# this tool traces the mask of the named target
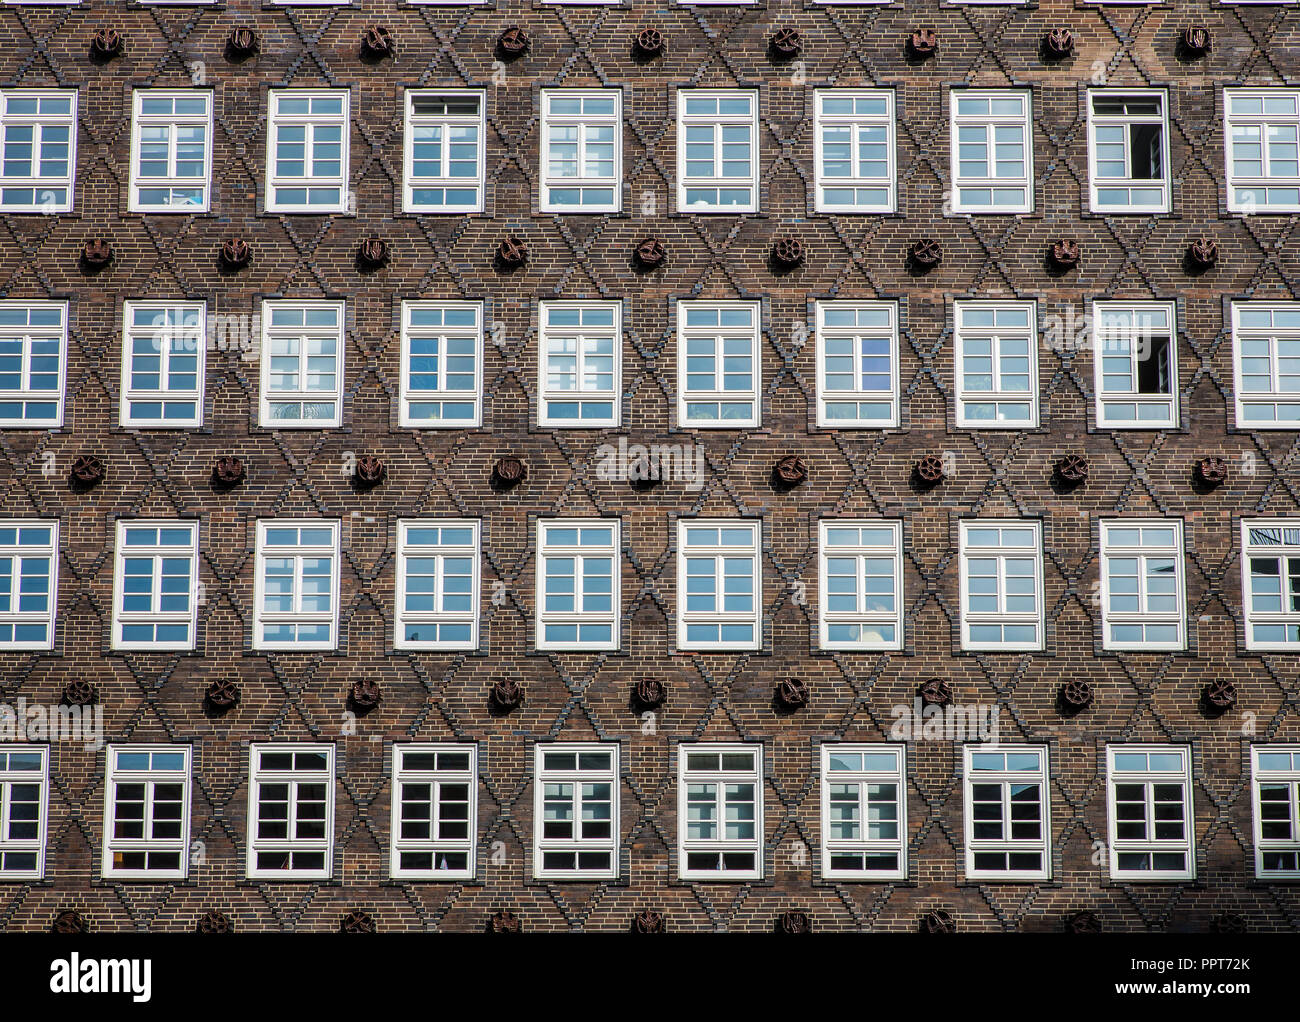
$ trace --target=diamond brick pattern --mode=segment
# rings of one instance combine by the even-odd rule
[[[191,879],[180,883],[101,878],[105,754],[66,742],[52,746],[47,879],[0,885],[0,930],[46,930],[57,911],[76,909],[95,930],[191,931],[205,911],[220,911],[233,930],[334,931],[359,906],[380,930],[480,931],[495,911],[514,912],[526,930],[624,930],[649,905],[673,930],[770,930],[785,911],[805,912],[816,930],[914,931],[923,912],[946,910],[960,930],[1057,930],[1072,911],[1094,912],[1104,931],[1201,929],[1231,911],[1255,931],[1300,929],[1300,896],[1291,885],[1253,880],[1249,743],[1300,740],[1300,657],[1245,651],[1238,534],[1241,515],[1293,515],[1300,506],[1300,432],[1233,430],[1229,298],[1300,299],[1297,216],[1229,216],[1224,191],[1222,84],[1300,85],[1300,8],[1191,2],[1099,8],[1055,0],[1021,6],[824,6],[795,0],[738,7],[394,4],[283,8],[247,0],[183,7],[90,3],[0,9],[0,85],[80,89],[75,210],[53,216],[0,214],[0,296],[70,301],[65,427],[51,431],[0,431],[0,515],[59,518],[63,530],[54,652],[0,655],[0,702],[55,703],[70,678],[94,680],[110,742],[182,742],[194,745]],[[959,747],[919,742],[908,750],[908,880],[852,884],[820,878],[818,740],[886,740],[897,707],[931,676],[948,679],[957,702],[999,705],[1005,739],[1049,746],[1052,883],[973,882],[965,878]],[[1139,433],[1096,429],[1092,353],[1039,349],[1040,428],[978,432],[955,427],[952,299],[994,296],[1035,300],[1049,313],[1096,296],[1176,302],[1180,428]],[[206,299],[210,313],[248,314],[274,296],[347,300],[343,427],[277,431],[257,425],[258,366],[237,350],[209,350],[202,429],[124,430],[119,424],[123,300]],[[1191,745],[1197,882],[1112,883],[1093,855],[1106,836],[1105,744],[1140,740]],[[596,884],[532,880],[532,743],[560,739],[621,743],[620,880]],[[393,741],[479,742],[478,880],[436,883],[388,879]],[[289,883],[245,879],[249,741],[337,742],[333,880]],[[676,879],[678,741],[764,742],[764,880],[711,884]],[[831,515],[904,518],[906,649],[895,654],[825,653],[816,648],[817,520]],[[1175,653],[1103,653],[1098,604],[1098,518],[1125,514],[1185,519],[1188,650]],[[412,653],[393,649],[396,521],[431,515],[483,518],[482,643],[474,654]],[[255,521],[280,515],[342,520],[342,611],[335,653],[257,653],[251,648]],[[683,515],[762,519],[763,649],[751,654],[674,652],[676,522]],[[194,654],[110,652],[114,524],[126,517],[196,518],[201,525],[199,647]],[[1047,630],[1042,654],[960,653],[957,520],[974,516],[1042,519]],[[538,517],[622,518],[622,646],[614,653],[539,653],[533,639]],[[901,428],[882,432],[816,428],[814,345],[805,341],[815,298],[900,299]],[[757,299],[762,305],[762,428],[695,433],[675,422],[677,298]],[[537,428],[537,301],[561,296],[623,302],[623,427],[608,432]],[[484,428],[419,432],[398,426],[401,299],[485,299]],[[1034,214],[945,218],[949,170],[948,86],[1028,87],[1033,91]],[[1089,83],[1169,88],[1173,214],[1151,217],[1089,214],[1085,99]],[[888,85],[897,89],[899,215],[814,215],[813,87]],[[715,217],[675,212],[675,88],[752,86],[760,91],[760,214]],[[348,87],[354,215],[277,215],[264,210],[268,87]],[[484,87],[487,95],[487,206],[484,215],[415,216],[401,213],[404,87]],[[540,87],[623,88],[623,214],[563,216],[538,212]],[[214,90],[213,203],[209,214],[128,214],[131,89],[194,85]],[[615,433],[635,442],[700,440],[708,470],[700,491],[669,482],[645,491],[597,477],[593,451]],[[1231,678],[1238,704],[1219,718],[1201,713],[1197,697],[1209,678]],[[492,714],[487,692],[507,672],[526,688],[525,703],[506,717]],[[932,490],[910,481],[917,456],[949,451],[954,471]],[[107,478],[91,491],[71,492],[66,473],[83,453],[101,458]],[[806,682],[811,699],[796,714],[773,713],[772,691],[792,675]],[[1052,486],[1055,462],[1076,451],[1088,458],[1087,484],[1071,491]],[[377,682],[383,700],[360,720],[349,715],[349,687],[360,676]],[[1198,493],[1191,472],[1209,454],[1234,466],[1224,486]],[[773,488],[771,464],[796,450],[809,468],[801,487]],[[908,247],[925,237],[941,240],[943,262],[923,276],[908,268]],[[491,466],[506,454],[526,461],[527,479],[507,492],[492,488]],[[363,63],[359,39],[371,24],[389,29],[396,55]],[[1208,28],[1214,47],[1195,62],[1178,57],[1177,38],[1190,24]],[[125,45],[110,62],[91,62],[88,41],[101,25],[120,31]],[[1056,709],[1062,682],[1089,683],[1094,703],[1072,718]],[[1191,277],[1182,254],[1200,236],[1217,242],[1217,265]],[[648,719],[628,694],[643,679],[663,681],[669,695]],[[511,24],[528,31],[527,54],[499,64],[495,40]],[[504,273],[491,254],[507,234],[527,244],[527,264]],[[87,239],[111,237],[113,261],[91,274],[78,261]],[[797,61],[773,62],[768,39],[788,27],[802,38]],[[1041,39],[1058,26],[1071,29],[1073,54],[1045,63]],[[767,255],[787,235],[802,241],[803,260],[774,272]],[[356,488],[351,467],[362,454],[383,460],[382,483]],[[241,25],[256,30],[257,53],[231,61],[225,41]],[[247,476],[234,488],[213,485],[214,461],[239,457]],[[938,52],[921,63],[904,44],[922,25],[938,33]],[[221,712],[204,703],[209,684],[236,681],[240,702]],[[1080,266],[1061,274],[1049,254],[1061,237],[1078,241]],[[244,269],[222,264],[218,250],[233,235],[253,247]],[[358,268],[357,246],[375,236],[388,245],[383,264]],[[647,269],[632,254],[649,236],[661,240],[668,259]],[[633,36],[647,26],[664,34],[661,55],[634,52]]]

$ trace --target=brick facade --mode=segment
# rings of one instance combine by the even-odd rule
[[[205,853],[183,883],[108,881],[100,877],[105,754],[54,744],[46,879],[0,885],[0,930],[46,930],[57,910],[77,908],[96,930],[189,931],[204,910],[222,909],[240,931],[336,929],[344,912],[363,907],[383,930],[480,930],[494,910],[514,911],[528,930],[624,930],[641,909],[664,912],[670,930],[768,930],[785,909],[806,910],[817,930],[914,931],[923,911],[946,908],[962,930],[1059,930],[1063,915],[1088,908],[1108,931],[1198,929],[1228,911],[1262,932],[1300,929],[1300,898],[1291,885],[1254,880],[1249,758],[1251,741],[1300,741],[1298,657],[1246,652],[1242,620],[1240,516],[1294,514],[1300,506],[1300,433],[1234,429],[1229,298],[1295,299],[1300,278],[1295,216],[1226,213],[1222,85],[1297,85],[1300,10],[1185,0],[1131,7],[1062,2],[988,7],[912,2],[863,7],[774,2],[747,7],[485,5],[424,7],[360,0],[354,7],[281,8],[243,0],[201,7],[92,2],[0,10],[0,84],[79,88],[75,210],[55,216],[0,214],[3,298],[66,298],[71,306],[65,425],[54,431],[0,431],[0,515],[59,518],[62,531],[55,650],[0,656],[0,702],[54,703],[71,677],[97,685],[109,740],[194,745],[193,836]],[[939,741],[908,747],[909,880],[886,884],[821,880],[818,742],[886,739],[893,708],[933,676],[949,679],[958,702],[1001,705],[1004,738],[1050,747],[1052,881],[1040,884],[966,880],[959,747]],[[1100,296],[1176,302],[1180,428],[1140,432],[1096,428],[1092,353],[1039,350],[1041,428],[975,432],[954,425],[952,299],[1037,298],[1041,315]],[[210,313],[249,313],[274,296],[346,300],[343,428],[275,431],[257,425],[258,367],[235,351],[209,351],[203,428],[137,431],[119,426],[123,300],[206,299]],[[1092,856],[1106,836],[1105,744],[1126,741],[1187,743],[1193,751],[1196,881],[1113,883]],[[477,881],[402,883],[387,878],[392,742],[477,740],[480,752]],[[577,883],[532,880],[532,743],[560,739],[621,743],[620,880]],[[678,742],[691,739],[764,743],[764,880],[739,883],[683,882],[676,876]],[[283,883],[244,879],[250,741],[336,743],[334,880]],[[400,652],[392,646],[396,521],[427,514],[483,519],[482,647],[466,655]],[[1104,653],[1095,601],[1100,517],[1177,516],[1185,520],[1188,650],[1177,653]],[[904,519],[905,651],[894,654],[825,653],[816,648],[817,520],[829,515]],[[676,519],[692,515],[762,520],[763,649],[755,654],[677,654],[674,642]],[[611,654],[539,653],[533,640],[536,518],[618,516],[623,524],[621,649]],[[255,521],[278,515],[342,521],[341,642],[333,654],[269,654],[252,650]],[[204,596],[195,654],[111,652],[114,525],[121,516],[198,519]],[[898,298],[901,322],[901,428],[881,432],[816,428],[814,347],[800,336],[817,297]],[[1042,520],[1047,630],[1042,654],[963,654],[959,630],[958,520],[975,515]],[[551,297],[620,299],[623,309],[623,429],[590,431],[537,428],[537,302]],[[752,298],[762,302],[762,428],[734,431],[677,428],[675,299]],[[484,427],[424,432],[398,427],[400,301],[405,297],[485,300]],[[948,87],[965,84],[1033,90],[1034,213],[944,218],[949,172]],[[264,210],[267,89],[281,85],[349,88],[353,215],[275,215]],[[128,213],[131,89],[190,85],[197,63],[215,98],[213,204],[207,215]],[[1172,214],[1107,217],[1087,213],[1086,89],[1090,82],[1169,89]],[[813,87],[891,85],[898,95],[898,215],[813,214]],[[401,213],[403,89],[413,84],[487,90],[487,213],[421,217]],[[761,213],[734,217],[677,214],[674,91],[685,84],[759,90]],[[548,85],[623,89],[623,215],[538,213],[539,88]],[[700,440],[708,478],[698,493],[672,482],[644,490],[596,478],[592,451],[615,434],[639,442]],[[345,736],[348,685],[361,675],[379,681],[383,701]],[[651,726],[628,703],[641,678],[664,680],[669,697]],[[917,456],[952,451],[956,470],[933,490],[911,481]],[[489,712],[488,686],[508,674],[526,687],[525,705],[506,716]],[[1201,687],[1220,676],[1236,683],[1238,707],[1216,718],[1202,710]],[[1087,455],[1091,476],[1075,491],[1052,485],[1052,464],[1067,452]],[[1073,718],[1057,710],[1057,688],[1072,677],[1092,683],[1095,705]],[[397,58],[362,62],[357,41],[376,22],[392,29]],[[73,457],[100,456],[108,478],[84,494],[66,484]],[[496,36],[514,23],[531,33],[529,53],[494,69]],[[491,464],[508,452],[527,462],[527,481],[506,493],[490,485]],[[776,458],[803,454],[810,480],[786,493],[768,480]],[[237,678],[243,701],[225,714],[204,709],[203,690],[221,677]],[[777,713],[772,689],[791,674],[810,683],[808,708]],[[509,272],[493,265],[492,248],[509,232],[528,242],[528,265]],[[783,25],[803,33],[801,64],[774,62],[767,39]],[[1196,61],[1176,56],[1177,33],[1194,23],[1210,29],[1212,51]],[[103,64],[88,59],[90,36],[102,24],[123,33],[123,54]],[[249,476],[228,492],[211,485],[212,462],[226,453],[243,458]],[[907,247],[927,236],[941,240],[944,261],[927,274],[908,266]],[[937,30],[941,48],[930,61],[908,60],[903,41],[919,26]],[[350,457],[382,457],[387,479],[369,490],[351,483]],[[232,26],[255,28],[260,54],[233,62],[222,51]],[[1191,468],[1208,454],[1228,459],[1228,482],[1205,493]],[[1201,235],[1218,241],[1218,266],[1191,274],[1183,253]],[[96,273],[78,264],[86,239],[110,236],[115,259]],[[1046,63],[1039,43],[1053,27],[1073,30],[1074,56]],[[768,261],[774,239],[800,238],[807,257],[788,271]],[[235,234],[253,246],[246,269],[222,268],[217,248]],[[630,38],[647,25],[667,36],[662,57],[636,58]],[[1080,268],[1056,271],[1046,252],[1062,236],[1079,241]],[[638,270],[631,252],[648,235],[664,241],[664,267]],[[362,270],[357,245],[378,235],[392,250],[384,267]]]

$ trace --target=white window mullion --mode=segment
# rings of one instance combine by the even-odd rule
[[[981,301],[954,302],[954,331],[957,425],[966,428],[1032,428],[1039,424],[1036,302]]]
[[[677,302],[678,356],[677,418],[679,427],[733,429],[757,427],[761,424],[761,333],[759,325],[760,306],[757,302],[713,302],[693,300]]]
[[[333,857],[334,785],[335,750],[332,745],[254,743],[250,748],[249,812],[246,875],[253,879],[327,879],[332,875]],[[314,812],[303,814],[303,803],[309,798],[315,803],[314,793],[308,787],[321,789],[323,819]],[[285,802],[285,814],[271,813],[264,817],[261,811],[264,801]],[[308,828],[321,830],[320,836],[304,834]],[[282,831],[278,836],[269,832]]]
[[[56,618],[59,536],[58,520],[22,519],[0,519],[0,650],[52,650]]]
[[[760,553],[760,524],[749,520],[679,519],[677,537],[677,647],[682,650],[738,650],[762,648],[762,587]]]
[[[960,546],[961,566],[960,585],[962,648],[969,650],[1037,650],[1043,648],[1044,615],[1041,523],[1025,520],[1010,521],[970,519],[960,522]]]
[[[212,92],[204,89],[171,90],[138,89],[133,92],[130,211],[143,212],[204,212],[209,209],[212,141]],[[181,161],[181,145],[186,145],[188,159]],[[165,133],[161,141],[156,137],[160,130]],[[196,146],[201,150],[194,159]]]
[[[1194,879],[1195,872],[1190,750],[1182,745],[1107,745],[1107,763],[1110,876],[1117,880],[1173,881]],[[1140,815],[1133,808],[1141,805]]]
[[[482,90],[458,89],[425,91],[408,89],[405,94],[404,191],[403,211],[422,213],[467,213],[483,211],[485,188],[485,94]]]
[[[0,427],[8,429],[47,429],[63,426],[68,344],[68,303],[60,302],[0,300]]]
[[[266,208],[268,212],[297,213],[342,213],[348,210],[349,108],[350,94],[347,89],[320,90],[289,88],[270,90],[268,99]]]
[[[816,94],[816,123],[814,140],[816,175],[816,211],[836,213],[876,213],[897,211],[894,98],[893,89],[817,89]]]
[[[901,525],[898,521],[865,521],[833,519],[819,521],[820,581],[819,604],[819,649],[870,649],[895,650],[903,647]],[[850,566],[855,590],[850,594],[843,591]],[[883,588],[885,578],[889,583],[888,592]],[[888,565],[888,574],[878,570]]]
[[[255,594],[253,647],[257,649],[312,650],[334,649],[338,646],[339,586],[339,522],[335,520],[259,520],[257,524],[257,559]],[[327,591],[310,594],[306,592],[305,568],[307,560],[328,562]],[[278,591],[272,592],[272,579],[283,579],[284,574],[269,575],[271,560],[289,560],[290,566],[291,591],[286,602]],[[287,611],[279,605],[288,602]],[[321,576],[312,572],[312,580]]]
[[[621,420],[621,302],[540,302],[538,425],[543,426],[563,426],[567,428],[592,428],[618,426]]]
[[[482,423],[483,308],[480,302],[428,302],[404,301],[402,305],[400,423],[403,427],[461,429],[477,427]]]
[[[108,770],[105,792],[104,841],[102,870],[105,877],[136,879],[184,879],[188,876],[191,786],[191,747],[187,745],[110,745],[107,750]],[[164,821],[177,830],[174,836],[159,835],[163,822],[159,817],[158,791],[160,786],[179,788],[180,818]],[[125,786],[142,788],[142,818],[138,821],[121,817],[121,790]],[[133,837],[119,836],[120,825],[139,822],[140,834]]]
[[[72,211],[76,161],[77,89],[7,89],[0,91],[0,210],[17,213],[59,213]]]
[[[1168,96],[1164,90],[1128,90],[1117,88],[1096,88],[1088,92],[1088,127],[1091,211],[1103,213],[1157,213],[1170,211],[1170,185],[1168,127]]]
[[[816,306],[817,424],[824,427],[886,429],[899,425],[898,305],[894,302],[817,301]]]
[[[758,94],[748,90],[713,90],[689,88],[677,90],[678,210],[685,213],[746,213],[758,211]]]
[[[202,424],[206,347],[206,303],[157,303],[128,301],[123,303],[123,349],[120,421],[125,427],[192,428]]]
[[[345,341],[344,306],[342,302],[267,300],[262,303],[261,390],[259,426],[269,428],[323,428],[340,426],[342,421]]]
[[[1092,307],[1093,331],[1097,339],[1094,354],[1097,427],[1104,429],[1157,429],[1178,427],[1178,376],[1174,302],[1137,302],[1095,301]]]
[[[689,880],[751,880],[763,877],[763,840],[764,834],[762,752],[761,745],[693,742],[678,745],[678,877]]]
[[[398,555],[394,644],[397,648],[470,650],[478,648],[480,574],[480,521],[465,519],[412,519],[398,521]],[[468,578],[468,591],[452,593],[449,589],[448,562],[455,566],[454,579]],[[413,570],[415,565],[422,565],[433,561],[432,594],[426,591],[423,572]]]
[[[439,881],[471,879],[475,876],[475,852],[477,837],[477,745],[472,743],[440,744],[394,744],[394,768],[391,829],[390,875],[396,878]]]
[[[36,880],[44,878],[48,830],[49,766],[49,746],[25,745],[0,742],[0,881]],[[15,802],[23,808],[21,812],[15,811]]]
[[[1024,90],[985,90],[953,89],[950,96],[951,168],[953,185],[952,208],[955,213],[1027,213],[1033,210],[1033,182],[1031,93]]]
[[[620,641],[619,633],[621,557],[621,522],[617,519],[539,519],[537,524],[536,639],[537,649],[618,649]],[[571,575],[565,574],[564,564],[572,564]]]
[[[617,743],[587,742],[558,744],[541,743],[535,744],[533,874],[540,879],[615,879],[618,875],[619,815],[619,748]],[[567,806],[568,820],[553,812],[552,806]],[[562,793],[566,786],[570,790],[567,799]]]

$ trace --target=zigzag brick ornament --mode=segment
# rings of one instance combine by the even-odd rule
[[[0,818],[0,930],[42,932],[883,933],[1295,931],[1300,908],[1300,330],[1298,5],[1234,4],[680,3],[81,3],[0,5],[0,674],[0,802],[34,816]]]

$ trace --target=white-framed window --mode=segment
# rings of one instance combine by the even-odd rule
[[[677,199],[679,212],[708,213],[742,213],[758,211],[758,93],[750,90],[711,90],[690,88],[677,91],[678,189]]]
[[[618,426],[621,420],[621,302],[542,301],[540,305],[538,425],[570,428]]]
[[[1190,749],[1171,745],[1108,745],[1107,754],[1110,849],[1110,874],[1112,879],[1156,880],[1188,880],[1194,878],[1193,836]]]
[[[759,426],[761,421],[760,397],[761,375],[759,302],[719,302],[692,300],[678,302],[678,385],[677,412],[679,424],[684,427],[733,429]]]
[[[9,520],[0,520],[0,650],[48,650],[53,648],[58,570],[59,520]]]
[[[1006,521],[972,519],[960,522],[962,648],[968,650],[1038,650],[1043,646],[1043,584],[1041,523],[1022,519]]]
[[[485,97],[482,90],[454,89],[434,91],[407,90],[405,94],[404,212],[451,213],[480,212],[484,209],[484,179]]]
[[[185,650],[194,648],[197,616],[198,522],[135,519],[116,523],[115,594],[113,612],[113,649]]]
[[[442,519],[416,519],[398,521],[395,632],[394,644],[397,648],[470,650],[478,648],[480,574],[480,522],[476,520]]]
[[[899,403],[898,304],[891,301],[816,301],[817,405],[817,426],[841,428],[896,428],[899,423]]]
[[[426,880],[472,879],[475,874],[475,844],[477,829],[477,745],[472,743],[440,744],[397,744],[393,745],[394,763],[391,832],[390,875],[395,878]]]
[[[48,819],[48,746],[4,744],[0,744],[0,882],[39,879],[44,876],[46,835]]]
[[[964,751],[964,785],[966,840],[966,873],[969,878],[1016,880],[1045,880],[1050,878],[1050,801],[1047,748],[1036,746],[965,746]]]
[[[906,853],[907,837],[905,746],[879,743],[862,744],[827,742],[821,748],[822,876],[829,879],[860,880],[901,880],[907,877]]]
[[[1236,426],[1241,429],[1300,429],[1300,302],[1273,303],[1255,302],[1232,302],[1235,410]]]
[[[622,89],[543,89],[542,94],[540,210],[544,212],[618,212],[621,208],[622,178]]]
[[[831,650],[897,650],[903,648],[902,599],[902,527],[899,521],[831,519],[819,521],[820,584],[819,603],[819,648]]]
[[[1103,648],[1116,650],[1181,649],[1185,647],[1183,581],[1183,522],[1179,519],[1136,520],[1122,519],[1100,522]]]
[[[1097,424],[1099,428],[1126,429],[1172,428],[1178,426],[1178,379],[1175,334],[1175,308],[1173,302],[1137,302],[1097,301],[1093,304],[1093,326],[1097,341],[1094,353]]]
[[[123,305],[123,340],[122,395],[119,414],[122,426],[178,428],[202,425],[206,338],[206,305],[202,302],[169,302],[125,301]]]
[[[620,581],[620,520],[608,519],[539,519],[537,523],[537,606],[535,638],[538,649],[617,649],[619,645]]]
[[[534,875],[541,879],[612,879],[618,876],[619,780],[619,747],[617,743],[582,742],[561,744],[539,743],[534,746]]]
[[[318,520],[261,520],[257,521],[254,632],[253,648],[271,650],[327,650],[336,648],[339,610],[339,521]]]
[[[1271,88],[1263,89],[1224,88],[1227,207],[1229,211],[1248,213],[1283,213],[1300,211],[1300,89]]]
[[[957,426],[968,428],[1013,428],[1034,427],[1039,424],[1037,345],[1037,307],[1035,301],[1004,301],[979,300],[954,302],[954,332]]]
[[[343,302],[332,301],[265,300],[262,305],[262,336],[260,425],[273,428],[299,427],[310,428],[338,427],[341,423],[345,337]]]
[[[176,744],[172,745],[108,745],[102,873],[107,878],[159,880],[184,878],[188,875],[191,792],[191,746]]]
[[[952,210],[957,213],[1026,213],[1033,211],[1032,98],[1029,90],[988,90],[952,89],[950,100]]]
[[[0,210],[18,212],[60,213],[72,211],[76,157],[77,89],[7,89],[0,91]]]
[[[1242,523],[1242,588],[1245,611],[1246,645],[1248,649],[1300,653],[1300,519],[1244,519]]]
[[[1155,213],[1170,211],[1170,187],[1167,94],[1162,90],[1129,90],[1117,88],[1089,89],[1088,96],[1088,126],[1091,211],[1103,213]]]
[[[762,587],[760,554],[761,522],[735,519],[679,519],[677,523],[677,647],[683,650],[740,650],[761,648]]]
[[[250,879],[327,879],[332,875],[333,855],[334,783],[335,748],[331,744],[251,744],[250,749],[249,809],[246,873]]]
[[[348,208],[349,92],[346,88],[318,90],[291,88],[269,90],[266,208],[268,212],[305,213],[346,212]]]
[[[130,212],[201,212],[210,209],[210,179],[213,130],[212,91],[204,89],[167,90],[159,89],[136,89],[133,93]]]
[[[402,361],[400,425],[407,427],[432,428],[472,428],[482,424],[481,404],[483,351],[483,310],[481,302],[467,301],[436,302],[402,301],[401,357]]]
[[[0,302],[0,428],[53,428],[63,425],[64,397],[67,350],[68,306],[66,302],[9,300]]]
[[[1300,745],[1257,745],[1251,747],[1255,860],[1255,876],[1262,878],[1300,879]]]
[[[678,748],[678,872],[681,879],[745,880],[762,878],[763,808],[762,746],[758,744],[736,744],[705,742],[681,743]]]
[[[815,122],[816,211],[836,213],[889,213],[897,210],[894,93],[891,88],[851,89],[815,89]]]

